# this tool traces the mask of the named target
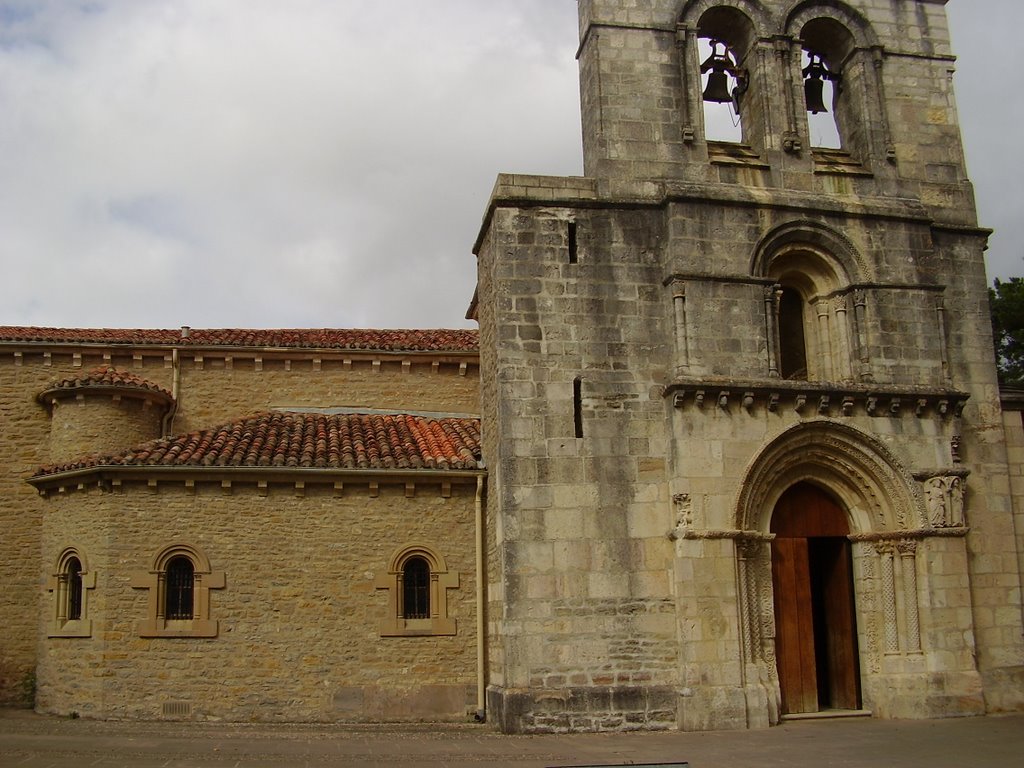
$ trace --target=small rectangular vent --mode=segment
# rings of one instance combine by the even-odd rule
[[[164,702],[162,706],[162,713],[164,717],[190,717],[192,713],[192,704],[187,702]]]

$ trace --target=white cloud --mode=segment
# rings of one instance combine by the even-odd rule
[[[572,0],[194,0],[0,0],[0,195],[1,323],[82,326],[461,326],[476,276],[471,247],[497,172],[580,173],[576,5]],[[990,258],[994,274],[1021,274],[1020,256],[1021,149],[1012,132],[1023,107],[1011,92],[1013,31],[1024,26],[1024,3],[990,0],[997,14],[971,15],[969,2],[949,3],[956,49],[961,56],[957,83],[971,172],[978,188],[983,223],[1000,227]]]
[[[580,172],[573,3],[459,0],[415,2],[185,0],[132,2],[0,4],[0,139],[19,151],[0,159],[0,226],[7,234],[0,242],[7,323],[78,325],[462,325],[475,277],[471,245],[496,172],[524,168],[555,173]]]

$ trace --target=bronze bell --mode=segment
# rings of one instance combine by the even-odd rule
[[[823,91],[824,81],[819,78],[810,78],[805,81],[805,97],[807,110],[813,114],[817,114],[823,112],[828,112],[823,100]]]
[[[824,103],[824,79],[832,79],[831,75],[818,57],[812,55],[810,62],[803,72],[806,78],[804,82],[806,107],[809,112],[816,114],[828,111]]]
[[[732,95],[729,88],[729,79],[724,67],[720,68],[716,66],[709,75],[706,88],[703,93],[703,100],[709,102],[724,103],[732,101]]]
[[[732,64],[725,51],[725,46],[717,41],[711,41],[711,55],[701,64],[701,74],[706,73],[710,70],[707,85],[702,96],[704,101],[720,103],[725,103],[733,101],[733,96],[729,87],[729,72],[732,68]],[[724,49],[719,53],[719,45]]]

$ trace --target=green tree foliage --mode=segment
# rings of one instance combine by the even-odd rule
[[[992,325],[998,371],[1000,382],[1007,385],[1024,387],[1024,278],[1013,277],[1006,281],[995,279],[993,288],[989,288]]]

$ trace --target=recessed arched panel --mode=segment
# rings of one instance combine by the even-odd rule
[[[882,144],[870,129],[874,104],[885,114],[882,80],[876,70],[881,49],[873,30],[864,16],[844,3],[833,0],[808,0],[797,5],[787,16],[783,33],[797,41],[806,60],[817,62],[821,67],[800,65],[806,79],[809,140],[814,148],[816,136],[823,139],[830,134],[838,134],[838,148],[855,160],[874,170],[882,167],[871,161],[890,156],[891,140],[886,127]],[[826,87],[831,96],[816,107],[811,95],[821,89],[823,97]],[[820,145],[836,147],[832,138]],[[826,131],[825,118],[829,124]]]

